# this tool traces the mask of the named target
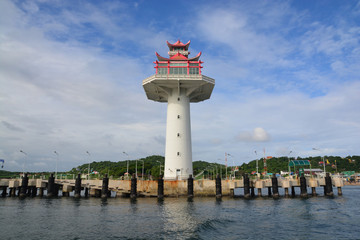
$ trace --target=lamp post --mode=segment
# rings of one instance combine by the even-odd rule
[[[88,154],[89,158],[88,171],[88,179],[89,181],[90,167],[90,154],[87,150],[86,153]]]
[[[22,150],[19,151],[25,155],[25,156],[23,164],[23,176],[25,176],[25,165],[26,161],[27,153]]]
[[[59,153],[58,155],[57,151],[55,151],[53,152],[57,155],[56,162],[56,167],[55,171],[56,169],[55,175],[55,179],[57,179],[57,175],[58,163]]]
[[[140,162],[141,160],[143,164],[142,167],[142,182],[144,179],[143,180],[144,174],[144,160],[139,159]]]
[[[289,175],[290,177],[290,171],[291,173],[290,166],[290,158],[289,157],[292,152],[291,150],[288,154],[288,167]]]
[[[127,158],[127,170],[126,174],[127,172],[127,178],[129,174],[129,161]],[[124,153],[127,157],[129,155],[127,153],[123,151],[123,155]]]
[[[233,157],[231,154],[227,153],[227,156],[232,157]],[[226,168],[226,175],[227,173],[227,166]],[[234,166],[234,163],[233,164]],[[231,174],[230,173],[230,175],[231,175]]]
[[[258,177],[258,162],[257,151],[255,150],[254,152],[256,156],[256,171]]]

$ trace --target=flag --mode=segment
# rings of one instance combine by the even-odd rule
[[[2,164],[1,167],[2,169],[4,166],[5,159],[4,161],[4,159],[0,159],[0,163]]]
[[[256,171],[252,171],[251,173],[252,175],[256,173]]]
[[[328,159],[326,159],[326,164],[329,165],[330,165],[330,163]]]

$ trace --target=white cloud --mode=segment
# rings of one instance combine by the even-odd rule
[[[255,128],[251,131],[244,131],[239,133],[236,138],[240,141],[251,142],[253,141],[258,142],[265,142],[270,140],[270,136],[266,131],[266,130],[260,127],[256,127],[258,128]]]

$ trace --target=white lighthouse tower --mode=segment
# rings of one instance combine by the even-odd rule
[[[143,80],[143,86],[148,98],[155,101],[168,103],[167,112],[166,141],[165,156],[164,179],[169,180],[186,179],[193,174],[190,112],[190,102],[199,102],[210,98],[213,89],[215,84],[215,80],[211,78],[201,74],[202,64],[200,60],[201,52],[193,58],[188,58],[189,52],[188,50],[190,42],[184,44],[179,41],[173,44],[167,43],[169,50],[169,58],[165,58],[156,53],[158,60],[154,61],[156,72],[155,74]]]

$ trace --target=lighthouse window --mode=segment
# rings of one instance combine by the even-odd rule
[[[189,74],[199,74],[199,69],[197,68],[189,68]]]
[[[180,133],[177,133],[177,137],[180,137]]]
[[[167,68],[158,68],[158,74],[167,74]]]
[[[180,115],[177,115],[177,118],[180,119]]]
[[[177,156],[180,156],[180,152],[177,152]]]

